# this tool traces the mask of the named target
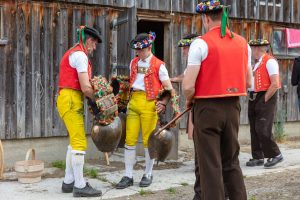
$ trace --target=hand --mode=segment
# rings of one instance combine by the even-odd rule
[[[92,100],[89,98],[87,98],[87,102],[90,107],[92,111],[95,116],[99,113],[100,113],[100,111],[97,106],[96,102]]]
[[[186,108],[189,108],[193,106],[193,100],[186,100]]]
[[[180,78],[175,77],[174,78],[170,78],[170,81],[174,83],[178,83],[182,81],[183,80],[178,79]]]
[[[159,114],[165,111],[166,109],[166,104],[162,101],[158,101],[156,104],[156,109],[158,113]]]

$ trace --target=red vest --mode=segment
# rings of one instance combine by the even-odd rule
[[[213,29],[201,37],[208,45],[208,55],[206,59],[201,63],[201,67],[196,81],[194,98],[214,98],[234,96],[246,96],[246,83],[248,59],[248,47],[247,43],[244,38],[234,33],[234,38],[231,38],[228,29],[225,38],[221,38],[220,27],[218,27]]]
[[[162,84],[159,79],[159,71],[161,64],[164,64],[164,62],[160,60],[153,55],[150,62],[150,66],[147,71],[144,78],[145,89],[146,91],[146,96],[147,100],[153,100],[157,98],[160,89],[161,91],[162,87]],[[138,64],[139,58],[137,57],[133,59],[131,63],[130,69],[131,67],[130,82],[131,87],[136,79],[138,67]]]
[[[276,59],[268,54],[265,54],[263,57],[261,62],[255,71],[254,76],[254,80],[255,92],[267,91],[271,84],[271,82],[266,65],[269,59]],[[279,79],[279,88],[281,88],[281,83]]]
[[[60,89],[64,88],[68,88],[76,90],[81,90],[80,84],[79,81],[78,74],[77,70],[70,65],[69,60],[69,55],[74,52],[77,51],[83,51],[87,56],[87,53],[85,49],[81,44],[77,44],[66,52],[62,58],[60,65],[59,81],[58,86]],[[91,77],[91,65],[89,60],[88,67],[88,72],[89,80]]]

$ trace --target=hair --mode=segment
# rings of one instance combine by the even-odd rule
[[[95,39],[96,39],[96,38],[88,33],[85,32],[84,35],[86,40],[90,38]]]
[[[223,9],[218,9],[220,10],[216,10],[210,11],[206,13],[203,13],[212,19],[212,21],[218,21],[222,20]]]

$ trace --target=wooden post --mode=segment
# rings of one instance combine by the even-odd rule
[[[0,139],[0,179],[3,179],[4,163],[4,153],[2,143]]]

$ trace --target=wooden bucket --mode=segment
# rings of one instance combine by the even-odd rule
[[[41,176],[43,172],[44,168],[44,162],[39,160],[35,160],[35,149],[29,149],[26,154],[26,156],[25,161],[19,161],[15,163],[15,170],[17,173],[18,181],[21,183],[35,183],[41,181]],[[32,154],[31,159],[30,161],[29,159],[30,153]]]

